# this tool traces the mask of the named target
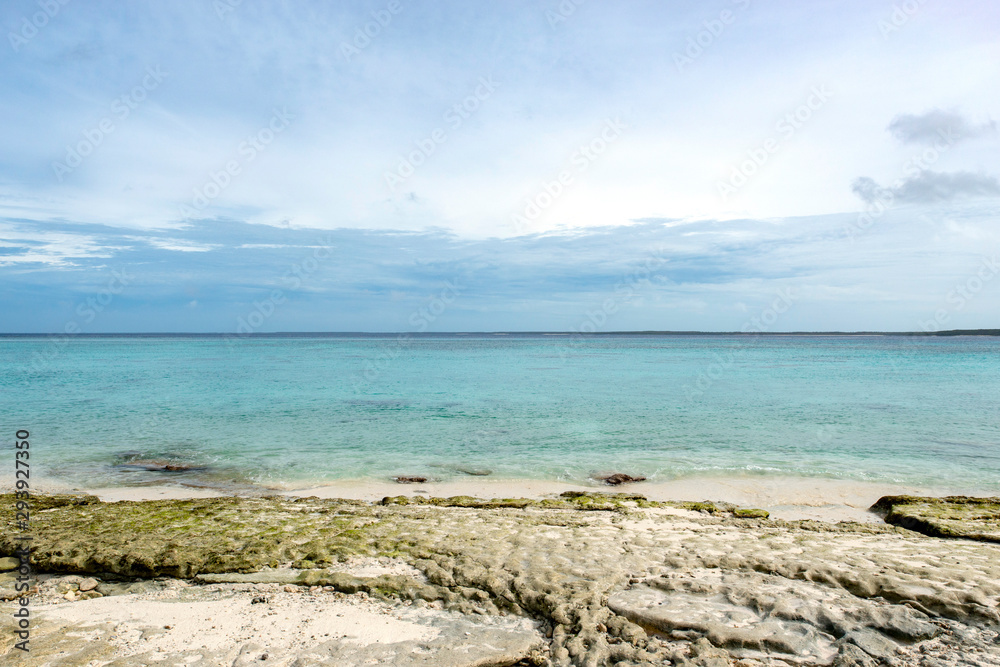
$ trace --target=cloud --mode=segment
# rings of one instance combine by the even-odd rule
[[[996,132],[996,122],[991,120],[985,123],[976,125],[955,112],[934,109],[923,114],[904,114],[896,116],[887,128],[895,138],[903,143],[933,145],[945,137],[952,141],[975,138]]]
[[[261,331],[411,331],[414,317],[451,283],[461,294],[433,324],[433,330],[569,330],[602,309],[609,315],[601,330],[736,330],[785,288],[804,296],[779,327],[787,330],[871,329],[911,329],[937,302],[923,304],[979,265],[982,248],[1000,244],[992,208],[950,204],[913,211],[904,207],[890,211],[867,233],[873,241],[861,247],[846,242],[842,230],[857,219],[851,214],[780,219],[684,220],[653,218],[627,225],[505,238],[469,239],[444,231],[404,232],[387,230],[280,228],[234,221],[196,221],[182,229],[140,230],[66,222],[1,221],[11,246],[38,255],[41,247],[13,239],[31,237],[58,240],[60,247],[73,250],[63,263],[42,259],[0,265],[0,332],[61,331],[81,301],[105,288],[116,270],[130,275],[129,285],[99,319],[87,324],[84,331],[235,331],[239,321],[279,290],[281,303]],[[997,302],[983,297],[961,328],[987,327]],[[957,233],[955,225],[975,233]]]
[[[869,177],[859,177],[853,182],[851,187],[852,191],[863,201],[868,204],[874,203],[880,199],[888,197],[887,189],[882,187],[873,179]]]
[[[927,170],[903,182],[896,190],[897,197],[902,202],[926,203],[948,201],[961,197],[982,196],[1000,196],[1000,183],[996,177],[985,174],[965,171],[947,173],[935,172]]]
[[[912,177],[897,180],[889,187],[882,187],[870,177],[861,177],[852,182],[852,192],[868,204],[879,201],[900,204],[914,203],[919,204],[946,202],[968,197],[991,197],[1000,196],[1000,182],[996,177],[987,174],[964,171],[946,173],[925,170]]]
[[[171,238],[159,239],[152,238],[147,241],[155,247],[167,250],[172,250],[182,252],[204,252],[214,249],[213,245],[194,244]]]

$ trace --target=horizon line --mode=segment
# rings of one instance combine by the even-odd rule
[[[0,332],[0,337],[107,337],[124,336],[147,337],[217,337],[240,338],[269,337],[340,336],[413,336],[417,337],[471,335],[556,335],[597,336],[620,335],[666,335],[689,336],[729,335],[748,336],[808,336],[812,335],[847,336],[1000,336],[1000,329],[955,329],[936,331],[883,331],[871,330],[849,331],[712,331],[690,330],[635,330],[583,332],[579,331],[542,330],[510,331],[441,331],[437,332],[387,331],[303,331],[238,333],[234,332],[79,332],[73,333],[47,332],[30,332],[24,333]]]

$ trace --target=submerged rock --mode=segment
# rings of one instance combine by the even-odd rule
[[[462,467],[458,467],[455,471],[471,476],[487,476],[492,474],[492,470],[486,469],[468,468]]]
[[[979,541],[1000,543],[1000,498],[954,496],[935,498],[908,496],[886,496],[879,499],[870,509],[881,516],[888,523],[934,537],[965,538]]]
[[[423,483],[428,481],[428,478],[420,476],[398,476],[394,478],[394,482],[401,483]]]
[[[115,469],[124,470],[146,471],[153,472],[177,472],[177,473],[206,471],[209,467],[188,463],[168,461],[148,460],[135,460],[115,465]]]
[[[641,476],[632,476],[622,473],[613,473],[609,475],[595,477],[597,479],[604,482],[609,485],[615,486],[627,483],[631,483],[645,481],[647,477]]]

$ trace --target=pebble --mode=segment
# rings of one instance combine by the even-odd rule
[[[100,584],[97,580],[93,578],[85,578],[79,582],[79,590],[82,592],[90,591],[96,588]]]

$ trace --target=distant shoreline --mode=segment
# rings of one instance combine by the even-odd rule
[[[966,330],[948,330],[932,332],[863,331],[853,332],[831,331],[757,332],[722,331],[657,331],[653,330],[633,331],[583,332],[559,331],[405,332],[278,332],[270,333],[258,332],[245,334],[229,332],[225,333],[213,332],[197,333],[193,332],[83,333],[66,334],[59,332],[35,333],[0,333],[0,338],[42,338],[54,336],[63,336],[77,338],[211,338],[316,338],[379,337],[390,338],[404,335],[419,338],[475,336],[504,336],[527,337],[552,336],[693,336],[802,337],[862,337],[869,336],[930,337],[948,337],[963,336],[1000,337],[1000,329],[970,329]]]

